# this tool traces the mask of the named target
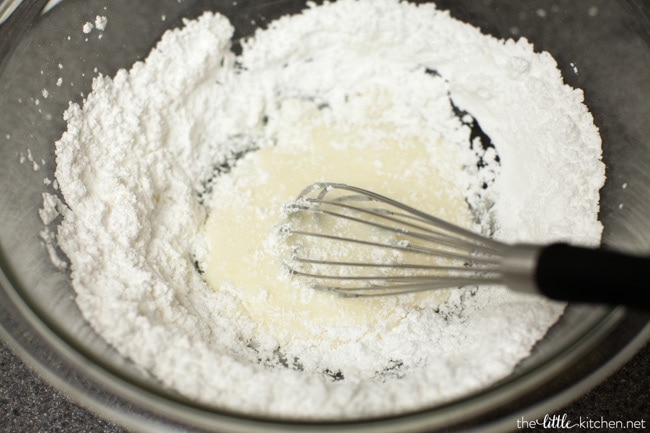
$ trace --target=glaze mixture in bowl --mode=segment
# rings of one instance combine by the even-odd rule
[[[56,144],[56,180],[64,201],[47,194],[42,215],[47,223],[57,210],[63,216],[54,239],[66,256],[56,261],[69,267],[79,306],[90,325],[122,354],[155,375],[165,386],[200,402],[247,413],[294,418],[333,419],[367,417],[422,408],[477,391],[507,376],[563,312],[564,304],[515,294],[501,288],[467,288],[374,300],[348,300],[298,287],[282,274],[274,228],[281,221],[283,204],[294,199],[304,186],[317,181],[347,182],[397,198],[445,219],[507,241],[547,242],[564,239],[587,244],[599,243],[602,227],[597,218],[599,193],[605,177],[598,131],[579,91],[565,85],[551,55],[537,52],[525,39],[502,41],[493,38],[429,5],[391,1],[345,0],[307,8],[300,14],[282,17],[243,42],[241,55],[231,51],[232,26],[224,16],[209,12],[165,34],[146,59],[111,77],[97,76],[83,105],[71,104],[66,112],[67,130]]]

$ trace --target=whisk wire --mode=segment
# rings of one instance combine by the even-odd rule
[[[371,191],[345,184],[325,182],[327,183],[315,183],[304,189],[299,196],[298,200],[309,197],[310,193],[319,189],[318,199],[323,199],[327,194],[331,194],[335,192],[348,191],[356,194],[344,195],[339,197],[334,200],[340,202],[352,200],[363,202],[381,203],[406,212],[407,218],[416,218],[440,230],[444,230],[457,236],[469,239],[481,245],[489,245],[498,250],[504,246],[504,244],[453,224],[434,216],[415,208],[390,198]]]
[[[351,287],[346,287],[322,285],[313,285],[312,288],[319,291],[329,291],[334,292],[339,296],[355,298],[362,297],[381,297],[389,295],[393,295],[409,294],[434,290],[446,289],[474,285],[476,281],[473,279],[462,279],[459,278],[433,282],[429,279],[420,283],[403,284],[391,285],[387,291],[387,286],[383,285],[374,285]],[[500,280],[495,279],[492,284],[500,284]]]
[[[459,250],[475,252],[481,252],[485,254],[497,254],[503,246],[494,240],[478,237],[473,233],[468,231],[465,233],[460,227],[452,226],[453,232],[433,228],[414,223],[409,220],[415,220],[421,223],[431,225],[433,222],[417,216],[400,213],[383,208],[367,208],[350,205],[338,200],[330,200],[307,198],[302,198],[286,207],[290,211],[300,210],[349,220],[357,223],[382,229],[393,233],[420,239]],[[389,226],[368,219],[364,219],[340,212],[324,209],[325,206],[337,207],[344,210],[349,210],[358,215],[372,216],[382,220],[397,224],[397,226]],[[423,252],[431,253],[432,249],[428,248]],[[347,200],[350,196],[343,197]],[[413,251],[418,250],[413,247]]]
[[[315,289],[332,291],[347,296],[379,296],[470,285],[479,279],[499,283],[502,277],[498,271],[499,251],[504,247],[500,242],[488,239],[396,201],[372,192],[343,184],[322,183],[312,185],[303,191],[295,202],[286,206],[291,223],[286,231],[289,237],[302,239],[294,245],[292,256],[286,266],[294,276],[307,279]],[[354,245],[368,249],[362,259],[346,256]],[[375,259],[384,250],[389,262]],[[335,253],[330,244],[343,248],[343,253]]]

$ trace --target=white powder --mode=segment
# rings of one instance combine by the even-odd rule
[[[95,19],[95,28],[96,28],[101,31],[104,31],[108,22],[108,21],[107,17],[98,15]]]
[[[480,389],[507,375],[562,313],[563,305],[514,294],[501,288],[455,290],[438,308],[405,308],[394,302],[404,318],[390,331],[378,323],[346,351],[334,351],[326,345],[280,348],[244,315],[233,315],[241,303],[235,291],[209,289],[192,263],[203,254],[199,235],[206,217],[206,182],[220,165],[233,162],[238,152],[273,144],[277,137],[273,124],[282,101],[304,98],[337,110],[356,87],[375,82],[415,98],[404,106],[414,110],[414,123],[430,128],[430,135],[455,142],[462,134],[469,149],[470,128],[455,117],[449,101],[475,118],[496,147],[484,149],[474,138],[471,154],[483,162],[473,173],[476,184],[467,190],[467,201],[478,207],[491,206],[489,221],[495,236],[506,240],[547,241],[569,238],[577,242],[598,243],[602,227],[598,220],[598,191],[604,181],[599,134],[578,90],[565,86],[554,61],[547,53],[535,54],[527,41],[498,41],[430,6],[417,6],[389,0],[342,1],[308,9],[303,14],[282,18],[244,44],[244,52],[238,59],[228,48],[233,29],[224,17],[208,13],[165,35],[146,60],[109,78],[98,75],[82,107],[72,104],[64,115],[69,128],[56,144],[57,162],[56,177],[67,207],[57,206],[49,197],[42,217],[51,222],[53,205],[64,215],[57,232],[58,243],[69,259],[78,306],[94,329],[124,355],[151,372],[166,386],[196,400],[245,413],[331,419],[387,414],[427,406]],[[227,183],[237,176],[220,175],[213,182]],[[354,110],[338,113],[354,123]]]

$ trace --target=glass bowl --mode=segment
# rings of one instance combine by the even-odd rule
[[[647,312],[629,308],[570,304],[561,319],[510,376],[484,390],[444,404],[394,416],[359,420],[323,423],[266,418],[199,405],[165,389],[103,341],[83,319],[75,303],[69,275],[54,268],[39,234],[43,227],[38,213],[45,190],[44,177],[54,179],[54,143],[66,128],[61,115],[71,101],[80,103],[90,91],[92,78],[99,73],[109,76],[145,57],[166,29],[180,26],[183,18],[195,18],[207,9],[226,14],[236,28],[235,39],[251,34],[258,24],[305,7],[304,2],[284,0],[234,1],[185,0],[181,1],[69,0],[61,1],[0,1],[0,286],[0,334],[17,353],[49,381],[88,408],[137,431],[322,431],[326,430],[375,431],[457,430],[498,431],[512,429],[515,416],[534,418],[567,403],[610,374],[644,344],[650,334]],[[464,2],[440,0],[437,6],[499,38],[526,36],[538,51],[547,50],[555,57],[567,83],[582,90],[602,137],[608,179],[601,192],[601,220],[604,225],[603,244],[637,253],[650,252],[650,139],[650,103],[646,97],[650,92],[650,6],[641,0],[589,2],[584,1],[526,2],[483,0]],[[109,24],[102,39],[90,38],[78,29],[99,14],[108,17]],[[45,99],[41,90],[58,77],[75,85],[55,88]]]

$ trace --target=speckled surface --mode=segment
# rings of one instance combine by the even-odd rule
[[[52,433],[79,433],[84,432],[127,433],[128,431],[89,412],[54,389],[16,357],[6,345],[0,343],[0,432],[23,433],[47,432]],[[644,421],[645,429],[629,430],[624,431],[638,432],[650,431],[648,424],[650,417],[650,343],[616,373],[577,401],[557,411],[557,415],[564,415],[575,423],[580,417],[601,420]],[[541,431],[558,432],[578,432],[595,431],[578,427],[571,429],[548,428]],[[534,432],[540,429],[517,429],[517,420],[513,419],[513,431]],[[599,431],[623,431],[600,429]]]
[[[41,432],[56,433],[79,433],[83,432],[120,433],[127,431],[87,411],[56,390],[30,369],[5,345],[1,343],[0,348],[0,433],[37,433]]]

